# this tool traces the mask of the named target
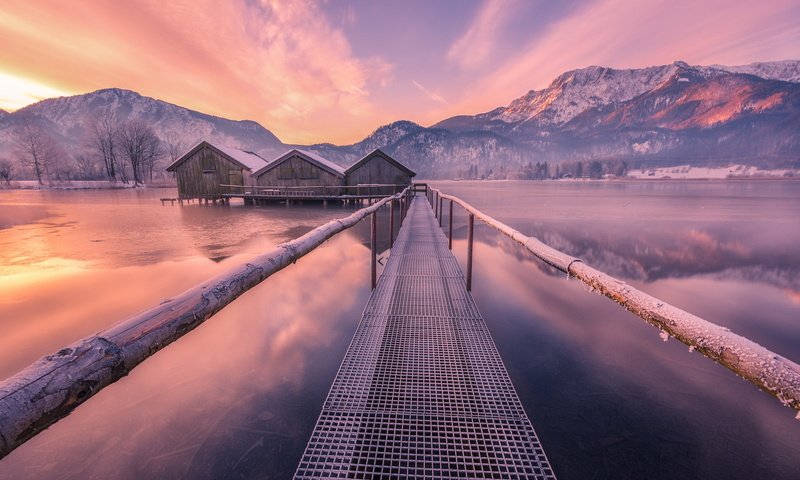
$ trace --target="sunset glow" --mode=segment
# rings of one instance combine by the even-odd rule
[[[778,0],[761,4],[737,0],[623,2],[619,0],[540,2],[512,0],[458,2],[458,9],[444,2],[292,1],[274,0],[217,2],[208,0],[158,2],[147,0],[121,2],[98,0],[66,3],[52,0],[34,2],[11,0],[0,6],[0,108],[14,110],[45,97],[82,93],[109,87],[125,88],[179,105],[228,118],[256,120],[287,142],[353,142],[363,137],[379,125],[403,118],[427,125],[452,115],[477,113],[502,105],[532,89],[544,88],[558,73],[587,66],[640,67],[682,60],[692,64],[740,64],[800,57],[800,4],[791,0]]]

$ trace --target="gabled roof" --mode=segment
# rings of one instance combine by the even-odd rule
[[[314,153],[298,149],[292,149],[286,153],[254,172],[253,175],[257,177],[273,169],[287,160],[295,156],[299,157],[338,177],[344,177],[345,173],[342,167]]]
[[[177,166],[185,161],[198,151],[204,147],[208,147],[216,151],[223,157],[247,170],[254,171],[267,165],[267,161],[253,152],[245,151],[230,147],[218,145],[205,141],[201,141],[167,167],[166,171],[174,171]]]
[[[349,167],[345,170],[345,174],[349,174],[359,168],[373,157],[378,156],[386,160],[391,164],[404,171],[413,177],[417,174],[381,150],[376,148],[376,149],[366,155],[354,164]]]

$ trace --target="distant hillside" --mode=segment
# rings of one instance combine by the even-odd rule
[[[179,144],[180,148],[185,150],[203,139],[272,156],[284,151],[286,147],[275,135],[254,121],[234,121],[198,112],[122,89],[104,89],[87,94],[49,99],[41,101],[9,114],[0,115],[0,156],[15,157],[15,131],[24,123],[29,121],[46,131],[68,154],[94,154],[86,145],[93,133],[93,126],[99,116],[110,112],[118,122],[137,119],[144,120],[162,140]],[[162,164],[167,162],[166,156],[162,160]]]

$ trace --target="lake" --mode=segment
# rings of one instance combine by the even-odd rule
[[[286,478],[292,475],[369,294],[368,224],[362,222],[245,294],[206,323],[156,355],[0,462],[0,478]],[[800,425],[789,408],[674,339],[664,342],[656,329],[561,273],[555,272],[488,227],[477,224],[473,292],[528,413],[559,478],[794,478],[800,469]],[[800,360],[800,225],[800,181],[440,182],[436,184],[508,224],[672,304],[727,327],[794,361]],[[0,377],[6,378],[38,358],[104,328],[327,221],[350,213],[351,208],[311,206],[161,206],[157,198],[175,195],[163,190],[0,192]],[[454,250],[464,266],[466,215],[455,206]]]

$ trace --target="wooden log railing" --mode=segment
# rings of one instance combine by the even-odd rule
[[[333,236],[353,226],[370,215],[374,223],[377,210],[394,200],[403,200],[403,205],[408,205],[411,189],[407,186],[402,192],[385,198],[346,217],[333,220],[296,239],[280,245],[274,249],[155,306],[129,318],[95,335],[81,340],[39,360],[15,375],[0,383],[0,459],[27,440],[68,414],[103,388],[120,379],[147,358],[201,324],[245,292],[310,252]]]
[[[441,227],[441,200],[448,200],[461,206],[468,214],[469,229],[466,284],[469,291],[472,281],[472,255],[473,219],[477,218],[521,245],[539,259],[572,277],[579,279],[593,290],[601,293],[660,330],[726,367],[764,391],[774,396],[784,405],[798,410],[796,418],[800,420],[800,365],[767,349],[762,346],[723,327],[703,319],[667,303],[587,265],[581,260],[550,247],[536,238],[527,236],[486,214],[459,198],[429,186],[427,197],[432,207],[438,214]],[[451,238],[453,217],[451,213],[449,221]]]

